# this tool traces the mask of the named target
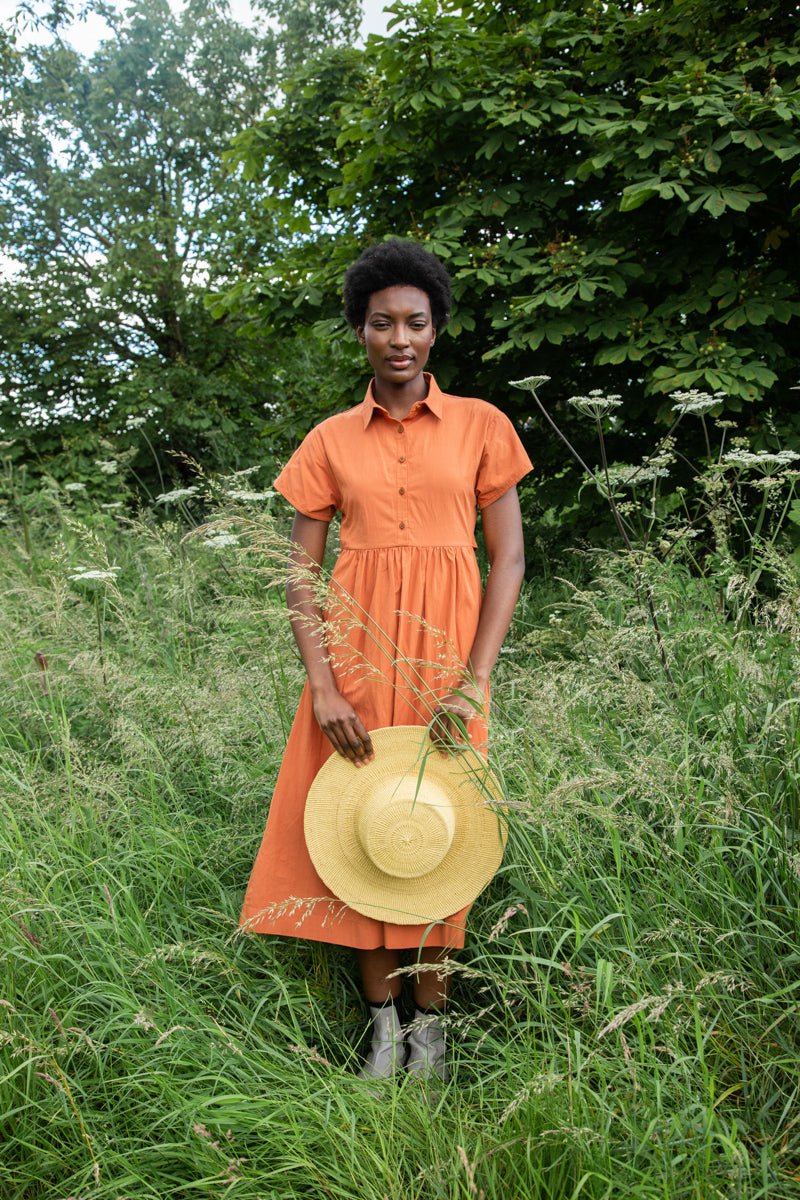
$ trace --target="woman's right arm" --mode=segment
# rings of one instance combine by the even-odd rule
[[[369,735],[352,706],[339,692],[330,662],[324,635],[324,619],[318,593],[319,576],[324,557],[329,523],[295,512],[288,565],[287,600],[293,632],[307,675],[316,719],[336,751],[358,767],[373,760],[374,752]]]

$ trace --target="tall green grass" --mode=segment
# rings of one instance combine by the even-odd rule
[[[186,525],[94,515],[81,522],[50,507],[28,511],[25,531],[10,513],[0,567],[0,829],[3,984],[0,994],[0,1194],[4,1200],[191,1197],[384,1199],[783,1197],[800,1196],[798,755],[800,608],[789,581],[769,604],[748,596],[746,612],[677,563],[650,581],[675,685],[666,683],[623,565],[614,555],[590,555],[568,582],[527,590],[496,672],[492,753],[509,798],[509,843],[502,870],[472,910],[467,948],[453,960],[452,1083],[439,1092],[408,1078],[375,1101],[354,1080],[365,1023],[352,954],[345,949],[238,933],[238,914],[302,678],[270,559],[259,549],[181,541]],[[71,574],[114,568],[112,579],[70,580]]]

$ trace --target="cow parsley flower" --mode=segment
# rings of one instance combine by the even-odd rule
[[[114,460],[95,460],[95,465],[97,465],[101,473],[107,475],[115,475],[118,471],[118,463]]]
[[[143,416],[137,416],[129,415],[126,420],[126,429],[133,430],[143,427],[147,422],[147,417]]]
[[[273,498],[277,493],[273,490],[267,490],[262,492],[236,490],[227,492],[228,498],[239,501],[253,501]]]
[[[684,414],[702,415],[721,405],[727,394],[721,391],[712,394],[695,389],[691,389],[687,391],[676,391],[670,394],[670,398],[675,402],[672,407],[672,411]]]
[[[568,398],[567,403],[583,415],[597,420],[610,415],[622,404],[621,397],[617,395],[604,396],[601,390],[597,389],[589,392],[588,396],[575,396]]]
[[[116,567],[112,567],[107,569],[89,569],[69,576],[70,581],[100,580],[101,581],[114,580],[120,568]]]
[[[169,503],[192,497],[200,490],[198,486],[192,486],[182,489],[178,489],[165,493],[159,494],[155,499],[155,503]]]
[[[743,449],[734,449],[725,454],[722,460],[722,467],[733,466],[766,471],[770,468],[787,466],[791,463],[800,459],[800,454],[792,450],[768,451],[751,452]]]
[[[538,387],[543,384],[550,381],[551,376],[543,375],[536,375],[517,380],[513,380],[509,381],[510,386],[517,387],[534,393]]]
[[[649,464],[637,467],[622,465],[612,465],[608,467],[608,475],[612,490],[621,487],[634,487],[640,484],[667,477],[670,473],[668,467],[655,463]]]
[[[65,491],[70,492],[78,492],[86,490],[86,485],[82,482],[74,482],[66,483],[64,486]]]
[[[222,532],[203,540],[203,545],[208,546],[213,548],[217,548],[234,545],[239,545],[239,538],[234,534]]]

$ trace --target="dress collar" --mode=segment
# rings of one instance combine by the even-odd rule
[[[443,415],[443,396],[433,376],[427,372],[423,372],[424,377],[428,385],[428,393],[425,399],[418,403],[427,407],[432,414],[440,420]],[[363,405],[363,426],[365,431],[376,411],[385,412],[384,408],[376,403],[373,393],[373,381],[370,381]]]

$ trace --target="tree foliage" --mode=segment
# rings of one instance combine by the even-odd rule
[[[18,437],[15,453],[79,476],[94,468],[98,437],[124,428],[126,418],[146,416],[151,440],[195,456],[233,461],[252,450],[254,437],[266,437],[290,364],[307,353],[303,347],[241,337],[242,319],[230,312],[212,315],[204,302],[208,288],[232,285],[237,275],[272,259],[283,236],[273,213],[264,211],[259,194],[222,160],[232,136],[261,116],[294,56],[328,36],[350,36],[355,17],[352,3],[331,34],[328,0],[302,6],[268,3],[273,24],[260,32],[232,21],[224,4],[192,0],[176,15],[165,0],[137,0],[123,15],[105,11],[113,33],[87,61],[58,36],[58,13],[52,16],[57,35],[46,46],[21,49],[10,39],[2,59],[6,118],[0,140],[0,242],[11,267],[0,293],[0,425]]]
[[[457,310],[450,337],[437,346],[436,374],[457,390],[481,393],[524,418],[524,396],[508,391],[507,379],[535,373],[553,376],[550,398],[599,387],[625,396],[625,438],[640,434],[668,411],[670,391],[694,387],[727,393],[726,408],[757,417],[767,406],[780,409],[785,435],[792,436],[788,387],[796,382],[800,280],[793,173],[800,150],[800,49],[796,4],[663,0],[650,4],[518,0],[499,6],[488,0],[424,0],[392,7],[399,23],[390,34],[339,64],[339,87],[331,81],[331,62],[300,76],[281,107],[237,140],[237,152],[251,177],[263,181],[271,206],[303,215],[306,228],[326,231],[292,243],[281,270],[239,279],[226,302],[275,328],[299,315],[310,321],[335,316],[340,272],[361,245],[392,234],[420,238],[444,258],[454,275]],[[547,467],[548,447],[537,445],[537,459]],[[552,470],[563,455],[550,444]]]

